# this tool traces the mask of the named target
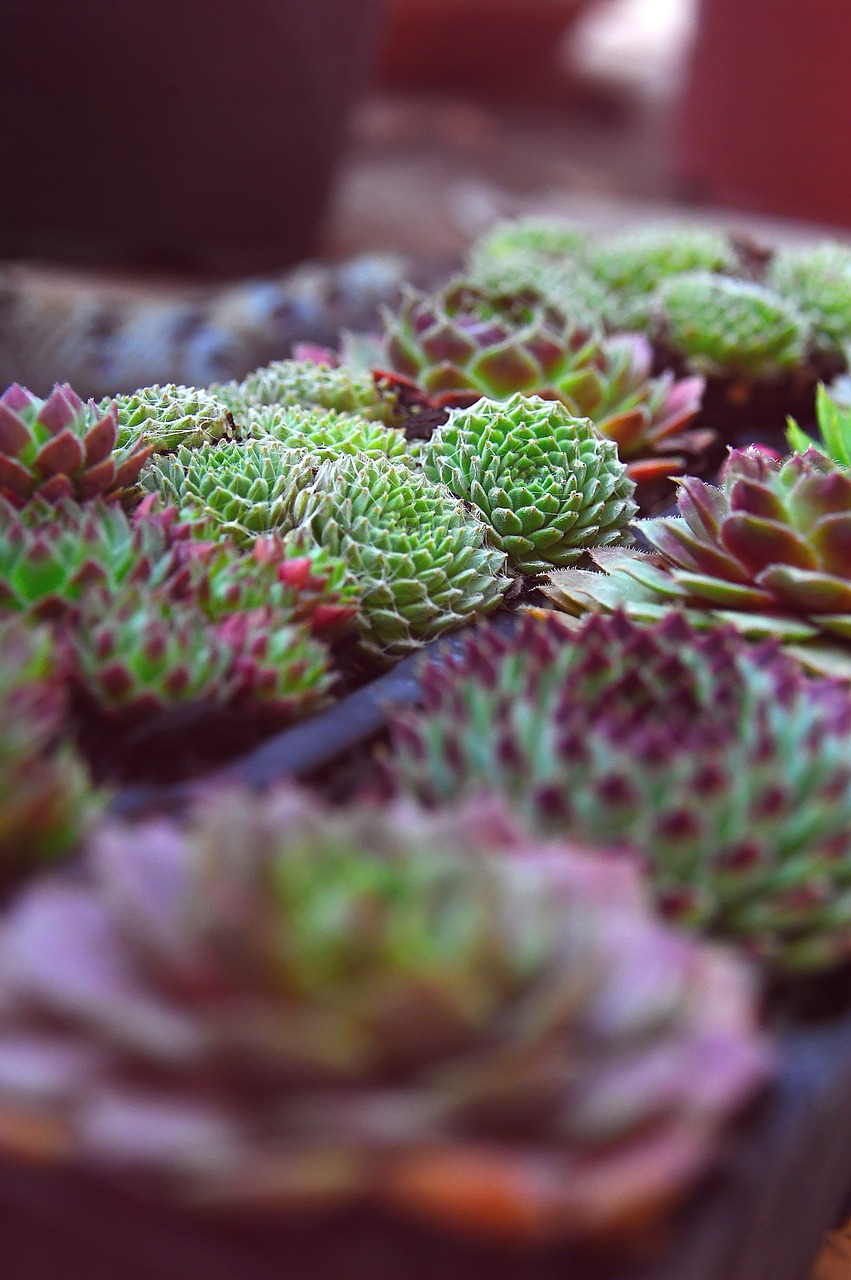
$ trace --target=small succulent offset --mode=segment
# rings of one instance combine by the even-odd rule
[[[84,770],[69,746],[60,743],[65,710],[64,670],[57,656],[57,646],[48,629],[26,625],[18,619],[0,619],[0,883],[3,887],[40,861],[67,853],[80,839],[96,805]]]
[[[115,726],[131,726],[183,703],[205,704],[212,708],[234,707],[285,723],[319,708],[333,683],[326,651],[304,628],[282,625],[279,615],[270,606],[228,615],[215,625],[193,605],[170,600],[166,594],[130,587],[115,598],[99,592],[90,593],[67,639],[72,658],[72,683],[81,704]]]
[[[823,384],[819,384],[816,394],[816,414],[820,440],[814,440],[792,419],[788,419],[787,441],[791,450],[804,455],[811,449],[816,449],[844,468],[851,468],[851,406],[836,398]]]
[[[357,414],[318,409],[282,408],[275,406],[259,406],[247,413],[243,419],[249,435],[257,440],[272,439],[288,448],[303,450],[322,461],[345,454],[400,458],[406,455],[407,442],[403,432]]]
[[[113,404],[117,415],[119,444],[123,445],[140,442],[155,453],[167,453],[183,447],[191,448],[222,439],[231,438],[237,434],[232,414],[225,404],[209,392],[192,387],[169,385],[163,386],[155,385],[141,388],[131,395],[121,395],[101,402],[101,411],[105,411]]]
[[[614,443],[603,439],[588,419],[574,418],[560,403],[518,394],[503,402],[482,399],[470,408],[453,411],[446,423],[437,428],[424,450],[424,470],[432,480],[442,482],[458,497],[478,509],[491,532],[491,542],[507,555],[510,566],[518,572],[536,573],[575,563],[589,547],[620,542],[635,511],[633,488]]]
[[[251,408],[259,406],[275,406],[287,408],[314,408],[359,415],[367,419],[392,423],[397,415],[396,395],[368,371],[342,366],[333,367],[308,361],[281,360],[257,370],[241,382],[211,389],[227,402],[240,422]]]
[[[824,242],[813,245],[780,249],[774,256],[768,270],[767,281],[779,294],[793,302],[812,326],[813,341],[817,350],[844,356],[851,339],[851,248],[846,244]]]
[[[658,556],[618,555],[605,564],[608,574],[558,575],[545,590],[558,607],[577,613],[584,607],[626,607],[635,617],[651,618],[672,607],[686,609],[693,622],[705,625],[720,619],[753,636],[772,635],[785,642],[808,666],[851,679],[851,669],[845,644],[851,637],[851,474],[814,449],[780,462],[756,447],[731,452],[717,488],[691,476],[680,482],[677,517],[641,521],[635,526]]]
[[[229,537],[242,545],[250,544],[255,537],[271,532],[285,533],[293,527],[292,505],[299,488],[311,482],[318,462],[302,452],[290,449],[270,438],[257,441],[225,441],[192,449],[182,448],[173,456],[153,459],[142,475],[143,487],[180,509],[185,518],[214,524],[221,536]]]
[[[303,535],[345,562],[349,578],[358,593],[360,642],[365,651],[380,661],[401,657],[433,639],[497,608],[509,587],[504,554],[488,543],[488,528],[443,486],[435,484],[403,462],[345,456],[322,464],[311,487],[300,490],[293,504],[294,517]]]
[[[477,241],[472,251],[472,262],[509,262],[519,255],[530,254],[550,262],[568,259],[583,259],[589,251],[591,242],[589,233],[581,227],[563,219],[531,216],[526,218],[500,221]]]
[[[85,405],[69,385],[56,385],[47,401],[15,383],[0,396],[0,494],[19,507],[34,499],[49,502],[71,498],[79,502],[94,498],[119,499],[133,487],[151,449],[138,441],[120,445],[117,416],[114,408],[99,409],[91,402]]]
[[[81,506],[70,500],[53,503],[31,502],[21,511],[0,498],[0,611],[15,611],[36,618],[58,618],[76,610],[85,591],[100,585],[114,591],[122,583],[141,582],[156,583],[164,581],[175,568],[168,522],[154,519],[131,519],[117,504],[94,501]]]
[[[593,617],[573,632],[554,616],[528,617],[512,637],[481,627],[454,659],[425,669],[422,711],[397,711],[392,720],[392,771],[398,782],[428,802],[443,802],[482,788],[505,794],[540,828],[598,844],[631,846],[644,856],[659,903],[674,920],[736,941],[762,958],[788,969],[817,969],[837,965],[851,957],[851,701],[841,684],[806,677],[799,664],[770,645],[750,647],[731,628],[697,632],[676,614],[651,628],[637,625],[620,614]]]
[[[810,326],[795,305],[762,285],[705,272],[687,272],[664,281],[658,291],[658,315],[664,327],[666,341],[697,373],[721,377],[733,377],[751,381],[775,377],[803,362],[810,338]]]
[[[5,1157],[27,1158],[36,1140],[40,1158],[85,1166],[113,1180],[128,1176],[177,1200],[287,1215],[355,1204],[508,1243],[617,1239],[656,1225],[712,1162],[720,1133],[771,1073],[771,1057],[756,1025],[751,975],[736,959],[675,934],[652,917],[640,895],[634,868],[619,858],[592,858],[569,845],[536,842],[488,807],[430,819],[410,809],[320,811],[314,798],[281,791],[263,797],[236,791],[207,795],[180,827],[165,820],[101,829],[78,882],[43,881],[14,904],[0,942],[5,995],[0,1016],[0,1110],[20,1120],[0,1131]]]

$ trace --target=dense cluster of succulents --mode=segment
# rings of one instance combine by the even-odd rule
[[[113,405],[117,416],[119,445],[141,442],[154,453],[168,453],[183,447],[194,447],[233,437],[237,432],[231,412],[225,404],[209,392],[191,387],[171,385],[143,387],[130,395],[123,395],[101,401],[100,409],[104,413]]]
[[[575,563],[589,547],[621,541],[635,509],[632,486],[614,443],[603,439],[588,419],[575,418],[559,403],[519,394],[503,402],[482,399],[470,408],[456,410],[434,433],[425,449],[423,463],[426,474],[482,513],[493,543],[508,556],[509,564],[517,571],[533,573]]]
[[[717,487],[690,476],[680,482],[677,516],[641,521],[635,526],[657,554],[648,558],[635,552],[600,559],[607,573],[557,574],[545,590],[558,607],[574,613],[588,607],[625,608],[645,621],[672,608],[686,609],[693,621],[706,625],[719,618],[752,635],[773,635],[791,644],[810,665],[837,673],[851,674],[846,657],[826,640],[847,641],[851,636],[851,562],[847,553],[851,534],[851,474],[813,448],[780,461],[757,447],[730,452]]]
[[[392,423],[397,415],[396,397],[393,392],[369,372],[349,367],[295,360],[284,360],[274,362],[257,370],[241,382],[213,388],[217,395],[229,405],[239,421],[256,406],[276,406],[286,408],[314,408],[359,415],[364,418]]]
[[[121,445],[115,408],[98,409],[93,403],[84,404],[69,385],[56,385],[46,401],[15,383],[0,396],[0,494],[20,507],[31,500],[54,501],[70,498],[83,501],[98,497],[118,500],[132,488],[151,450],[138,439]]]
[[[5,994],[0,1019],[0,1101],[33,1121],[16,1127],[18,1157],[34,1134],[45,1148],[119,1178],[125,1173],[218,1207],[274,1202],[279,1214],[356,1203],[505,1241],[564,1241],[632,1233],[658,1221],[713,1158],[719,1131],[768,1077],[771,1059],[756,1028],[749,975],[732,957],[689,941],[651,918],[628,863],[591,857],[569,845],[536,842],[489,808],[430,819],[409,809],[320,811],[313,798],[283,791],[265,797],[234,792],[208,796],[179,827],[164,820],[101,830],[78,882],[46,881],[18,900],[0,941]]]
[[[67,853],[80,839],[94,805],[85,771],[70,748],[60,743],[65,709],[63,670],[52,636],[46,628],[27,626],[18,618],[0,619],[0,884],[5,888],[11,880],[43,861]]]
[[[255,441],[225,441],[193,448],[181,448],[176,454],[151,460],[142,477],[146,489],[179,508],[187,519],[214,523],[220,534],[245,544],[257,536],[271,532],[286,532],[293,527],[292,506],[297,491],[312,480],[318,461],[302,451],[290,449],[270,437]]]
[[[415,648],[497,608],[509,587],[504,554],[488,543],[488,528],[445,488],[432,482],[403,462],[345,456],[321,464],[312,486],[301,489],[293,503],[294,522],[319,545],[344,561],[358,594],[358,623],[362,647],[380,661],[402,656]]]
[[[578,311],[550,290],[521,287],[490,290],[461,279],[431,297],[410,292],[397,316],[388,318],[384,344],[385,359],[397,372],[412,379],[438,404],[467,403],[480,396],[501,400],[520,393],[559,400],[576,416],[590,418],[601,432],[617,442],[622,459],[632,463],[642,460],[635,473],[640,478],[653,478],[682,469],[684,455],[702,451],[712,438],[711,433],[686,431],[699,410],[704,386],[699,376],[675,381],[672,374],[652,377],[653,351],[639,334],[605,339],[576,323]]]
[[[851,703],[842,685],[806,677],[799,664],[770,645],[753,650],[730,628],[698,633],[676,614],[652,628],[635,625],[622,614],[592,618],[573,632],[553,615],[531,617],[510,637],[483,627],[451,662],[430,665],[423,676],[423,710],[396,712],[393,738],[393,776],[428,802],[451,800],[473,789],[492,788],[506,795],[540,827],[601,844],[632,846],[644,856],[661,906],[677,920],[738,941],[759,955],[791,968],[819,968],[851,956]]]

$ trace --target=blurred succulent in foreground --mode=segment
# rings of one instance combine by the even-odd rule
[[[650,629],[619,615],[593,618],[573,632],[554,616],[529,617],[511,638],[481,627],[455,658],[428,666],[423,677],[423,711],[398,711],[391,721],[394,777],[427,802],[446,801],[473,790],[489,787],[508,795],[541,829],[563,831],[590,843],[630,845],[644,856],[659,902],[674,920],[733,939],[785,968],[821,968],[851,957],[851,702],[842,685],[807,678],[798,664],[769,645],[751,649],[730,628],[698,633],[676,614]]]
[[[701,374],[756,380],[776,376],[802,363],[811,333],[806,320],[793,304],[761,285],[703,272],[690,272],[664,280],[658,292],[659,314],[665,328],[665,336],[672,348],[686,358],[692,368]]]
[[[793,419],[788,420],[787,439],[790,449],[804,455],[811,449],[816,449],[844,468],[851,468],[851,406],[835,398],[823,384],[819,384],[816,394],[816,404],[817,424],[821,439],[815,442]]]
[[[292,507],[302,533],[346,563],[349,578],[357,590],[359,607],[358,624],[363,648],[379,660],[402,656],[423,644],[497,608],[511,582],[504,574],[505,556],[488,543],[487,527],[444,487],[433,483],[403,462],[345,456],[322,464],[311,488],[302,489]]]
[[[271,438],[288,448],[308,451],[314,457],[323,461],[343,454],[394,457],[404,457],[407,443],[403,432],[357,414],[341,413],[331,410],[282,409],[276,406],[259,406],[244,417],[249,434],[260,441]]]
[[[637,556],[614,557],[605,564],[609,575],[557,575],[546,591],[559,607],[577,613],[583,606],[626,607],[633,615],[647,619],[671,607],[686,608],[693,621],[705,624],[719,618],[754,636],[772,635],[788,643],[808,665],[851,679],[851,661],[841,645],[828,642],[851,640],[851,475],[814,449],[781,462],[754,447],[731,452],[717,488],[690,476],[681,481],[677,517],[641,521],[635,526],[659,556],[652,558]]]
[[[280,616],[269,606],[231,615],[214,625],[194,606],[169,600],[167,596],[132,588],[124,590],[117,599],[101,592],[90,593],[69,636],[73,684],[84,705],[115,724],[131,725],[183,703],[208,704],[212,707],[238,707],[283,722],[301,717],[321,705],[332,684],[327,653],[303,628],[281,625]]]
[[[42,860],[67,853],[79,840],[95,805],[85,772],[69,747],[59,744],[65,711],[64,671],[58,658],[56,644],[48,629],[29,626],[16,619],[0,619],[0,884],[4,887],[13,879]]]
[[[424,467],[430,479],[443,482],[455,495],[477,508],[491,531],[491,541],[506,554],[513,569],[532,573],[548,571],[552,566],[573,564],[588,547],[620,541],[635,510],[632,481],[628,480],[614,444],[602,438],[588,419],[575,418],[559,403],[518,394],[503,402],[481,399],[472,408],[456,410],[435,432],[425,448]]]
[[[321,812],[313,796],[208,794],[181,827],[164,821],[102,828],[79,882],[44,882],[18,901],[5,923],[0,949],[4,989],[0,1036],[0,1143],[8,1155],[69,1161],[215,1207],[289,1214],[356,1203],[505,1241],[533,1242],[627,1235],[657,1223],[712,1161],[719,1133],[770,1073],[770,1055],[757,1029],[750,976],[737,960],[670,931],[647,912],[631,865],[618,858],[592,858],[569,845],[536,843],[487,806],[430,819],[410,808]]]
[[[239,423],[255,406],[275,406],[287,408],[316,408],[357,415],[373,420],[393,422],[397,415],[396,396],[368,371],[343,366],[335,367],[310,361],[281,360],[257,370],[239,384],[235,383],[213,389],[232,409]]]
[[[69,500],[52,504],[32,502],[20,512],[0,498],[0,611],[14,611],[52,619],[74,609],[87,589],[100,585],[112,590],[124,582],[162,582],[175,569],[168,520],[131,520],[118,505],[94,502],[81,506]]]
[[[285,533],[293,527],[292,505],[299,488],[311,482],[318,462],[269,438],[260,441],[222,442],[193,449],[181,448],[175,456],[154,459],[144,471],[142,481],[146,489],[178,507],[186,519],[213,522],[219,533],[241,544],[249,544],[256,536],[271,532]]]
[[[191,387],[171,385],[142,387],[131,395],[120,395],[113,400],[107,399],[101,402],[101,412],[113,404],[117,415],[119,443],[123,445],[140,442],[155,453],[167,453],[183,447],[191,448],[234,436],[236,431],[232,415],[226,405],[208,392]]]
[[[19,506],[34,498],[49,502],[69,498],[82,501],[97,497],[118,499],[133,486],[151,449],[136,440],[118,447],[118,424],[115,408],[97,409],[93,402],[85,405],[69,385],[56,385],[46,401],[17,384],[11,385],[0,398],[0,494]]]
[[[843,355],[851,339],[851,248],[846,244],[823,242],[813,245],[789,247],[780,250],[775,254],[768,271],[768,282],[778,293],[792,302],[812,326],[814,344],[819,350]]]

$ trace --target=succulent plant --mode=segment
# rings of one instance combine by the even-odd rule
[[[303,450],[322,461],[345,454],[390,457],[397,458],[406,456],[407,442],[403,432],[357,414],[341,413],[331,410],[310,410],[272,406],[259,406],[244,417],[249,434],[260,441],[271,438],[290,449]]]
[[[518,251],[509,257],[488,257],[475,254],[465,273],[465,281],[489,296],[514,298],[531,295],[529,300],[537,299],[557,309],[568,321],[570,327],[602,334],[609,308],[610,297],[604,285],[594,277],[583,263],[574,259],[557,260],[531,250]]]
[[[190,448],[232,437],[237,433],[231,411],[211,393],[191,387],[171,385],[155,385],[139,389],[131,395],[121,395],[101,402],[101,412],[113,404],[117,415],[119,444],[124,445],[140,442],[157,454],[175,451],[182,446]]]
[[[584,259],[590,248],[590,236],[585,229],[566,220],[546,217],[529,217],[520,219],[501,221],[478,239],[471,252],[471,265],[488,262],[508,262],[520,255],[533,255],[541,259],[561,261],[572,258]]]
[[[73,686],[83,704],[114,724],[131,725],[184,702],[242,708],[283,721],[297,718],[320,706],[332,684],[327,654],[304,628],[282,625],[280,615],[269,606],[227,615],[215,625],[194,605],[170,600],[168,595],[130,587],[115,597],[103,592],[90,592],[69,635]]]
[[[851,468],[851,406],[836,398],[823,384],[819,384],[816,393],[817,424],[821,439],[815,442],[793,419],[788,420],[787,440],[791,449],[803,455],[811,449],[816,449],[844,468]]]
[[[574,386],[589,377],[587,367],[597,354],[598,342],[589,332],[571,328],[563,314],[545,300],[532,294],[513,295],[491,294],[463,280],[456,280],[431,297],[409,288],[396,315],[385,312],[385,350],[389,367],[414,381],[433,398],[455,403],[460,393],[470,401],[483,395],[498,400],[516,393],[570,395]]]
[[[210,620],[219,621],[233,613],[250,611],[267,606],[274,610],[280,625],[306,624],[313,634],[323,639],[333,638],[351,629],[357,614],[357,587],[348,577],[345,562],[296,532],[283,539],[273,535],[257,538],[249,554],[221,541],[192,548],[196,553],[191,557],[189,594]]]
[[[240,383],[212,389],[231,406],[239,422],[249,409],[260,405],[290,408],[314,408],[359,415],[364,418],[393,423],[397,414],[395,396],[368,371],[343,366],[335,367],[310,361],[281,360],[257,370]]]
[[[638,522],[635,526],[657,554],[649,557],[633,552],[597,557],[605,573],[557,574],[544,589],[558,607],[577,614],[587,608],[625,608],[633,617],[650,621],[672,608],[685,609],[693,623],[705,626],[720,620],[755,638],[773,635],[813,669],[851,680],[851,563],[846,550],[851,532],[851,475],[814,449],[780,461],[756,447],[731,452],[717,488],[691,476],[680,481],[679,516]]]
[[[294,515],[303,533],[344,562],[358,593],[361,646],[379,661],[401,656],[433,639],[497,608],[511,582],[504,574],[505,556],[488,543],[488,528],[445,488],[432,482],[403,462],[345,456],[321,465],[312,488],[302,489],[294,501]]]
[[[731,629],[694,630],[677,614],[651,628],[637,625],[618,613],[592,617],[573,632],[552,614],[528,618],[512,637],[480,627],[453,660],[428,665],[422,679],[423,711],[397,711],[391,724],[392,768],[396,779],[424,800],[446,802],[472,790],[490,788],[506,795],[541,828],[599,844],[631,846],[644,856],[661,908],[681,923],[729,938],[783,967],[815,969],[837,964],[851,956],[851,703],[841,684],[806,677],[799,664],[770,645],[750,647]]]
[[[794,304],[811,325],[814,344],[818,350],[843,354],[851,339],[851,249],[846,245],[833,242],[824,242],[813,245],[780,249],[774,256],[769,268],[767,279],[773,289]]]
[[[71,748],[60,743],[65,709],[65,674],[54,639],[48,629],[27,625],[17,618],[0,619],[0,883],[4,886],[41,861],[64,854],[78,842],[96,805],[84,771]]]
[[[356,1204],[511,1243],[625,1236],[657,1223],[712,1161],[720,1132],[769,1075],[772,1058],[756,1027],[751,977],[737,959],[690,941],[654,920],[642,901],[633,869],[621,859],[593,859],[569,845],[537,843],[486,807],[430,820],[410,809],[320,811],[314,798],[281,791],[265,796],[232,791],[207,795],[180,827],[165,820],[101,829],[78,882],[42,882],[14,904],[0,942],[5,995],[0,1016],[0,1112],[11,1120],[0,1128],[5,1157],[47,1156],[214,1208],[292,1215]]]
[[[810,328],[803,316],[793,304],[766,287],[705,272],[687,272],[664,281],[658,291],[659,312],[665,327],[666,340],[698,373],[716,376],[735,377],[750,381],[775,376],[803,361],[810,336]]]
[[[573,417],[560,403],[518,394],[503,402],[482,399],[470,408],[455,410],[444,425],[438,427],[425,448],[424,470],[432,480],[444,483],[455,495],[478,509],[489,529],[492,543],[505,553],[513,569],[530,573],[547,572],[551,567],[574,564],[588,547],[620,541],[635,510],[632,482],[627,478],[614,443],[603,439],[588,419]]]
[[[734,269],[737,257],[725,233],[692,226],[661,225],[615,233],[591,245],[588,258],[595,275],[610,288],[636,294],[650,294],[663,280],[693,271],[722,272]]]
[[[133,520],[116,504],[92,501],[83,507],[70,500],[50,504],[33,501],[20,511],[0,498],[0,611],[15,611],[41,618],[57,618],[76,608],[84,592],[98,584],[113,590],[124,582],[163,582],[175,568],[168,520]]]
[[[36,497],[43,502],[71,498],[81,502],[95,497],[117,499],[132,488],[151,449],[137,441],[118,447],[118,423],[114,407],[101,411],[92,403],[84,404],[69,385],[56,385],[46,401],[15,383],[0,396],[0,495],[20,506]]]
[[[173,456],[153,459],[143,473],[142,482],[146,489],[178,507],[187,519],[212,522],[223,536],[227,536],[242,544],[249,544],[256,536],[275,531],[286,532],[293,527],[291,511],[296,491],[312,480],[318,462],[302,452],[290,449],[269,438],[259,441],[232,441],[202,446],[194,449],[182,448]]]

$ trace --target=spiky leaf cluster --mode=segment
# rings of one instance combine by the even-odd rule
[[[590,248],[590,235],[585,229],[562,219],[531,216],[525,218],[501,221],[478,240],[471,253],[470,261],[475,270],[477,264],[509,262],[519,255],[533,255],[538,258],[558,261],[583,258]]]
[[[783,248],[775,254],[768,271],[768,283],[782,296],[792,302],[811,325],[814,345],[821,351],[845,353],[851,338],[851,247],[834,242],[823,242],[809,246]]]
[[[354,1203],[512,1241],[566,1240],[619,1234],[657,1222],[711,1161],[719,1131],[768,1074],[769,1056],[756,1030],[749,976],[736,961],[669,932],[646,911],[632,868],[617,858],[592,859],[569,846],[536,844],[490,807],[429,820],[411,809],[320,811],[314,798],[283,792],[261,797],[235,791],[207,795],[180,827],[165,821],[102,830],[79,882],[44,882],[18,903],[6,923],[0,947],[5,993],[0,1019],[0,1106],[31,1121],[14,1127],[19,1158],[32,1141],[114,1179],[127,1171],[177,1195],[221,1207],[274,1205],[277,1216]]]
[[[113,591],[124,582],[161,582],[174,570],[168,520],[132,520],[115,503],[91,502],[82,507],[70,500],[53,504],[32,502],[21,512],[0,498],[0,611],[13,611],[41,618],[57,618],[76,608],[84,592],[98,584]]]
[[[406,455],[407,444],[404,432],[357,414],[337,412],[333,410],[311,410],[273,406],[258,406],[247,414],[244,420],[251,436],[261,441],[271,438],[290,449],[303,450],[322,461],[345,454],[399,458]]]
[[[588,547],[620,541],[635,510],[633,488],[613,442],[603,439],[588,419],[574,418],[561,404],[519,394],[502,403],[483,399],[469,409],[456,410],[435,432],[427,446],[424,461],[425,473],[481,512],[495,546],[505,552],[513,569],[526,572],[545,572],[554,566],[573,564]]]
[[[659,314],[665,327],[667,341],[699,373],[738,377],[749,380],[773,377],[803,362],[810,335],[809,325],[795,305],[764,286],[705,272],[687,272],[664,281],[658,291]]]
[[[237,434],[232,414],[225,404],[209,392],[191,387],[170,384],[165,386],[155,385],[142,388],[130,395],[121,395],[101,402],[101,411],[113,404],[117,415],[119,443],[123,445],[140,442],[157,454],[172,452],[182,447],[193,448],[207,443],[229,438]]]
[[[395,420],[397,412],[395,395],[377,382],[370,372],[344,366],[337,367],[305,361],[280,360],[258,369],[240,383],[214,389],[231,407],[239,422],[255,406],[276,406],[286,408],[324,409],[390,423]]]
[[[257,536],[271,532],[286,532],[293,527],[292,506],[296,492],[313,479],[316,461],[303,453],[286,447],[275,440],[267,438],[260,441],[231,441],[205,445],[194,449],[182,448],[173,456],[153,459],[143,474],[143,484],[150,492],[159,494],[164,501],[176,505],[187,518],[211,522],[222,535],[247,545]]]
[[[316,543],[343,560],[358,593],[361,645],[380,660],[401,656],[451,630],[498,607],[511,581],[504,575],[505,556],[488,543],[487,527],[445,488],[435,484],[403,462],[345,457],[321,464],[312,487],[301,490],[292,507],[299,525]]]
[[[4,618],[0,620],[0,884],[4,885],[39,862],[68,852],[79,841],[95,803],[84,771],[71,750],[59,742],[65,710],[64,676],[53,637],[48,630],[26,625],[18,619]]]
[[[753,650],[730,628],[697,633],[677,614],[648,629],[617,615],[592,618],[574,632],[553,617],[528,618],[513,637],[482,627],[455,660],[426,668],[422,712],[398,712],[393,733],[393,768],[398,779],[425,799],[445,801],[469,791],[489,787],[506,794],[543,830],[568,831],[578,839],[632,846],[644,856],[661,905],[677,920],[734,939],[760,955],[790,968],[817,968],[839,963],[851,952],[851,703],[841,685],[806,678],[799,664],[769,646]]]
[[[47,502],[72,498],[80,502],[97,497],[115,499],[124,495],[134,484],[150,450],[143,442],[119,443],[117,416],[114,408],[97,409],[93,402],[85,405],[69,385],[56,385],[47,401],[15,383],[0,396],[0,494],[19,506],[35,498]]]
[[[234,708],[272,716],[278,723],[297,718],[320,706],[332,684],[327,653],[303,628],[284,625],[280,614],[269,605],[226,615],[214,625],[193,603],[172,601],[167,594],[132,587],[111,598],[100,592],[89,593],[69,638],[74,688],[85,706],[114,724],[131,725],[185,703]]]

